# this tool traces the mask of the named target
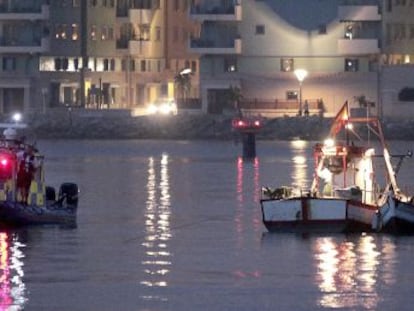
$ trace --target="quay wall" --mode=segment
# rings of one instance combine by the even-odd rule
[[[232,129],[232,115],[179,114],[175,116],[132,116],[128,113],[121,111],[114,113],[79,113],[65,111],[61,113],[47,114],[35,114],[27,118],[28,127],[24,134],[27,138],[40,139],[173,139],[182,140],[205,139],[215,139],[228,140],[233,139],[239,134]],[[295,138],[299,138],[307,140],[322,140],[328,135],[332,119],[314,115],[307,117],[289,116],[274,118],[261,118],[262,127],[257,134],[257,139],[266,140],[289,140]],[[386,140],[414,140],[414,120],[390,120],[383,120],[383,129]]]

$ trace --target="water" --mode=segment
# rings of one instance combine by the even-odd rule
[[[258,142],[256,159],[248,162],[240,158],[241,146],[226,142],[118,141],[40,141],[39,146],[46,156],[46,179],[56,188],[63,181],[76,181],[81,190],[77,229],[62,228],[55,226],[35,227],[11,231],[0,231],[0,310],[138,310],[142,311],[189,310],[351,310],[412,310],[414,269],[413,265],[414,237],[397,237],[373,234],[306,236],[290,234],[268,234],[262,224],[259,204],[260,186],[291,183],[308,186],[312,175],[311,144],[303,142]],[[403,166],[400,176],[405,187],[412,187],[413,160],[408,160]],[[402,153],[414,143],[410,142],[392,144]]]

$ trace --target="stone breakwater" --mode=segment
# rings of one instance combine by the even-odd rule
[[[238,134],[233,130],[231,124],[232,116],[218,115],[199,115],[183,114],[175,116],[146,116],[132,117],[128,115],[83,115],[66,113],[58,115],[42,115],[32,116],[28,121],[29,126],[25,134],[28,138],[34,136],[35,139],[175,139],[179,140],[212,139],[231,140]],[[328,134],[332,119],[315,116],[308,117],[297,117],[263,118],[262,122],[263,128],[257,133],[257,139],[266,140],[289,140],[295,138],[299,138],[307,140],[321,140]],[[403,121],[384,120],[383,125],[384,133],[387,140],[414,140],[414,121],[409,120]]]

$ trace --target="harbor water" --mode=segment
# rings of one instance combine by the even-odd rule
[[[262,224],[259,201],[261,185],[293,184],[305,187],[310,186],[313,166],[312,143],[301,141],[257,141],[257,158],[248,160],[241,157],[243,147],[228,141],[181,141],[127,140],[123,141],[49,140],[38,142],[38,147],[45,155],[46,181],[57,189],[62,182],[76,182],[81,190],[77,227],[42,226],[0,231],[0,310],[63,310],[80,311],[91,310],[178,311],[331,310],[412,310],[414,299],[414,237],[367,233],[347,235],[340,234],[322,235],[269,234]],[[400,187],[414,194],[414,159],[406,159],[399,173]],[[391,152],[403,153],[414,146],[414,142],[391,142]]]

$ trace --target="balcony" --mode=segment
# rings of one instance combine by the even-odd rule
[[[242,46],[242,42],[240,38],[232,40],[229,44],[217,43],[211,40],[195,39],[190,40],[190,45],[189,52],[194,53],[205,55],[212,54],[216,55],[219,54],[241,54]]]
[[[40,44],[37,44],[33,42],[21,42],[23,43],[17,42],[12,42],[8,41],[4,42],[1,42],[0,47],[0,53],[44,53],[49,52],[50,48],[50,42],[49,38],[42,38],[39,43]]]
[[[143,24],[150,24],[152,20],[155,13],[156,12],[152,9],[128,9],[126,14],[117,14],[118,23],[119,22],[129,23],[142,25]]]
[[[10,20],[48,20],[49,18],[49,5],[42,5],[40,9],[39,10],[35,8],[30,9],[4,8],[0,8],[0,19],[1,21]]]
[[[130,40],[129,43],[129,54],[131,55],[150,56],[152,55],[153,47],[153,43],[149,40]]]
[[[338,39],[338,54],[343,55],[358,55],[375,54],[380,52],[378,41],[378,39],[351,39],[353,40],[345,39]]]
[[[381,21],[381,15],[379,14],[379,10],[378,6],[350,5],[348,6],[338,6],[338,16],[340,21]]]
[[[235,5],[226,7],[222,6],[206,7],[208,6],[193,6],[190,11],[190,18],[201,23],[205,21],[242,21],[242,7],[240,3]]]

